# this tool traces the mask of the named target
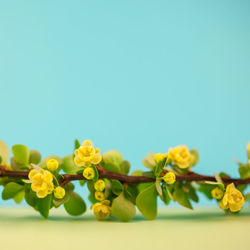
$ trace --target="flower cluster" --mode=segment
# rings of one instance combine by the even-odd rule
[[[183,169],[187,168],[191,166],[194,160],[194,157],[190,152],[187,147],[188,146],[183,145],[182,146],[178,146],[174,148],[170,148],[168,151],[168,160],[172,162],[175,166],[176,165],[182,169]]]
[[[75,153],[74,161],[77,166],[82,167],[87,167],[93,164],[95,165],[101,162],[102,158],[101,154],[100,153],[100,149],[98,148],[94,148],[94,146],[91,140],[85,140],[79,148],[75,150],[74,155]]]
[[[230,209],[231,212],[236,212],[240,210],[244,204],[245,200],[241,192],[237,189],[236,189],[234,184],[232,183],[226,187],[226,190],[222,200],[219,201],[219,205],[221,209],[225,210],[226,209]]]
[[[31,182],[31,188],[36,194],[38,198],[43,198],[52,193],[54,189],[53,179],[53,175],[47,170],[41,169],[41,168],[39,169],[32,169],[29,173],[29,178]]]
[[[103,200],[103,201],[96,203],[90,207],[92,208],[90,209],[93,209],[93,212],[95,216],[99,219],[104,219],[104,218],[109,216],[111,212],[110,201],[108,200]]]

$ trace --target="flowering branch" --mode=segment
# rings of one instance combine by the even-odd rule
[[[117,180],[123,183],[129,184],[146,183],[155,182],[157,179],[144,176],[132,176],[111,172],[106,170],[98,164],[97,168],[100,178],[106,178],[110,180]],[[202,175],[198,174],[194,172],[189,172],[186,174],[176,176],[176,181],[185,181],[189,182],[196,181],[196,182],[211,181],[215,182],[217,181],[214,176]],[[28,179],[29,171],[11,171],[5,170],[4,166],[0,164],[0,177],[8,177],[13,178]],[[63,186],[72,181],[81,180],[87,180],[82,174],[61,174],[59,180],[59,184]],[[250,184],[250,178],[245,179],[225,177],[221,177],[222,181],[227,184],[234,183],[236,186],[246,184]]]

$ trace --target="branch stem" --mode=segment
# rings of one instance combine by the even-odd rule
[[[106,178],[112,180],[117,180],[123,183],[131,184],[142,183],[155,182],[155,178],[152,178],[144,176],[130,176],[122,174],[111,172],[106,170],[99,165],[98,164],[97,168],[100,178]],[[190,182],[195,181],[199,182],[206,181],[212,181],[216,182],[215,176],[201,175],[193,172],[189,172],[182,175],[176,175],[176,181],[183,181]],[[28,179],[29,171],[11,171],[5,170],[4,166],[0,165],[0,177],[6,177],[24,179]],[[64,185],[72,181],[77,180],[83,180],[85,179],[82,174],[62,174],[59,180],[59,185]],[[244,179],[232,178],[226,177],[221,178],[225,184],[234,183],[237,187],[237,185],[250,184],[250,178]]]

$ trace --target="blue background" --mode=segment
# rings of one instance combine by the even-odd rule
[[[195,171],[209,174],[223,170],[237,177],[237,166],[232,160],[233,156],[246,161],[246,145],[250,138],[250,1],[165,1],[112,0],[100,1],[47,1],[0,1],[0,108],[1,114],[0,137],[10,145],[18,143],[26,144],[29,148],[39,149],[43,156],[54,154],[61,156],[72,152],[74,139],[92,139],[102,152],[115,148],[123,152],[125,158],[131,161],[133,169],[142,167],[141,160],[149,151],[166,152],[170,146],[185,144],[199,149],[201,160]]]

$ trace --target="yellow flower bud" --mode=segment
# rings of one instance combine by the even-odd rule
[[[55,188],[54,193],[55,198],[60,199],[64,198],[65,194],[65,189],[59,186]]]
[[[91,165],[92,164],[99,164],[102,159],[102,157],[100,153],[100,149],[98,148],[94,148],[94,147],[93,143],[89,140],[85,140],[79,148],[75,150],[74,155],[75,153],[74,161],[77,166],[84,166],[86,167]]]
[[[103,201],[96,203],[90,207],[92,208],[90,209],[93,209],[93,212],[95,216],[99,219],[102,219],[109,216],[111,212],[110,201],[106,200],[103,200]]]
[[[54,171],[58,168],[59,164],[57,160],[55,159],[51,159],[47,161],[46,164],[47,168],[52,171]]]
[[[95,176],[95,172],[93,168],[91,167],[86,167],[83,172],[83,175],[86,179],[90,180],[94,178]]]
[[[187,147],[188,146],[183,145],[182,146],[178,146],[174,148],[170,148],[168,152],[168,159],[172,162],[179,167],[183,169],[187,168],[191,166],[194,160],[194,156],[190,153]]]
[[[166,158],[166,155],[161,153],[158,153],[154,155],[154,159],[157,164],[162,161]]]
[[[105,182],[102,180],[97,180],[94,185],[94,189],[97,191],[101,191],[100,192],[104,190],[105,188]]]
[[[216,187],[217,188],[214,188],[211,192],[212,197],[218,199],[218,200],[222,198],[224,193],[220,188]]]
[[[166,173],[162,178],[163,179],[165,183],[170,184],[171,184],[175,183],[176,179],[176,177],[174,173],[170,172]]]
[[[234,184],[232,183],[227,186],[226,191],[223,198],[219,203],[220,208],[225,209],[229,209],[233,212],[236,212],[240,210],[244,204],[245,200],[241,192],[235,188]]]
[[[103,192],[96,191],[94,195],[96,200],[101,201],[103,201],[105,198],[105,196]]]

